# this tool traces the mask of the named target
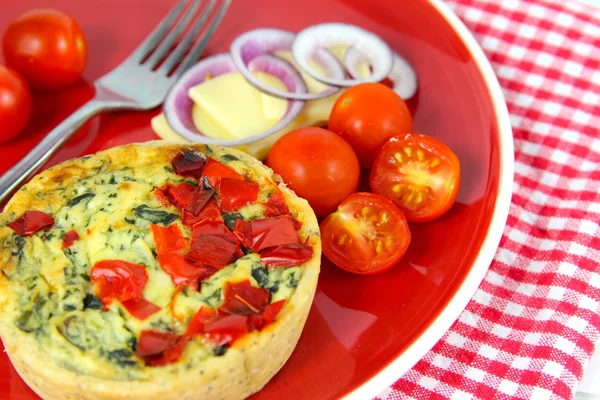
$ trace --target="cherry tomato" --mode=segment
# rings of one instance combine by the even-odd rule
[[[409,222],[423,222],[432,220],[442,215],[451,208],[457,196],[460,180],[460,164],[456,155],[444,144],[438,140],[425,135],[408,134],[390,139],[382,148],[376,160],[371,173],[370,182],[372,191],[390,198],[402,211]]]
[[[71,85],[78,80],[86,64],[87,58],[87,46],[82,29],[73,18],[62,12],[50,9],[36,9],[25,13],[9,24],[3,36],[2,45],[4,57],[7,65],[20,73],[32,89],[49,90],[61,89]]]
[[[345,197],[356,191],[359,181],[360,169],[357,157],[349,144],[333,132],[321,128],[311,127],[294,130],[285,135],[276,142],[269,153],[267,164],[295,191],[297,195],[307,200],[318,217],[324,217],[333,211]]]
[[[349,143],[357,154],[361,167],[370,169],[380,148],[386,140],[393,136],[412,132],[412,120],[409,109],[403,99],[392,90],[382,84],[376,83],[364,83],[352,87],[344,92],[336,101],[329,118],[328,129],[338,134]]]
[[[346,198],[340,205],[337,211],[330,215],[320,225],[324,255],[339,267],[347,271],[358,274],[372,274],[384,271],[395,265],[405,253],[409,245],[411,236],[407,222],[403,214],[391,201],[380,195],[369,193],[355,193]]]
[[[15,138],[18,134],[25,126],[29,118],[31,111],[31,95],[28,86],[18,73],[0,65],[0,125],[3,129],[0,129],[0,143],[7,142]]]

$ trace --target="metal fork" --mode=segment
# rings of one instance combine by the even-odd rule
[[[169,89],[179,76],[195,63],[220,24],[232,0],[224,0],[213,14],[212,12],[218,0],[210,0],[192,25],[193,18],[200,8],[202,0],[194,0],[185,10],[190,0],[180,0],[147,38],[117,67],[94,82],[95,96],[56,127],[32,150],[18,163],[0,178],[0,204],[22,183],[34,173],[90,118],[104,111],[117,110],[146,110],[156,107],[162,103]],[[187,26],[190,30],[182,37],[178,45],[172,48]],[[194,44],[194,41],[210,17],[211,21]]]

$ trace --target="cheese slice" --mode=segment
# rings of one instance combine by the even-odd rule
[[[229,73],[220,75],[190,89],[188,93],[190,97],[200,109],[195,115],[194,122],[198,125],[206,124],[203,120],[205,114],[213,118],[215,123],[222,127],[223,135],[219,135],[215,132],[207,133],[208,129],[199,129],[208,136],[215,137],[221,136],[222,139],[241,139],[263,131],[274,125],[285,114],[286,101],[268,96],[272,99],[267,105],[271,119],[265,116],[263,101],[264,97],[260,91],[254,87],[239,73]],[[259,79],[271,82],[275,77],[265,77],[266,73],[256,72]],[[283,107],[277,103],[283,103]],[[208,124],[213,122],[208,120]]]

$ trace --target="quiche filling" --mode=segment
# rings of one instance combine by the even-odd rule
[[[226,152],[218,157],[207,148],[209,156],[189,150],[179,153],[169,165],[147,165],[117,170],[99,167],[96,172],[62,189],[63,207],[52,215],[33,210],[16,217],[7,225],[14,231],[1,245],[10,248],[13,268],[1,272],[17,289],[16,328],[33,336],[49,355],[66,367],[80,373],[117,379],[144,378],[153,367],[188,368],[209,357],[222,356],[238,340],[251,332],[262,330],[274,321],[294,291],[302,274],[302,265],[313,257],[313,250],[309,244],[309,232],[304,231],[293,210],[289,210],[280,189],[266,177],[257,175],[244,163]]]

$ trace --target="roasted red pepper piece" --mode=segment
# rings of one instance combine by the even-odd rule
[[[206,307],[201,307],[192,320],[186,332],[186,336],[193,337],[191,336],[202,334],[207,338],[218,345],[228,345],[248,333],[248,320],[246,316],[238,315],[229,315],[215,312],[213,309]]]
[[[201,234],[193,239],[186,257],[196,262],[219,269],[233,262],[243,256],[239,244],[234,243],[223,236]]]
[[[217,161],[210,157],[207,162],[203,172],[202,179],[206,181],[212,188],[217,189],[220,185],[221,179],[226,178],[234,179],[239,180],[244,180],[244,178],[241,174],[237,173],[234,169],[221,163]]]
[[[292,217],[287,215],[279,217],[248,221],[241,220],[237,220],[235,225],[234,232],[244,247],[248,248],[255,252],[259,252],[263,249],[270,247],[289,244],[298,243],[299,241],[295,224]]]
[[[274,321],[277,316],[284,305],[286,300],[280,300],[267,306],[262,314],[253,314],[248,316],[248,326],[250,331],[257,330],[261,330],[268,325]]]
[[[91,282],[96,285],[96,293],[106,307],[116,298],[121,301],[134,300],[139,300],[148,278],[147,272],[143,266],[120,260],[103,260],[95,263],[91,270]]]
[[[265,209],[265,217],[274,217],[287,214],[289,213],[289,209],[286,203],[285,204],[285,199],[281,191],[277,185],[271,183],[273,190],[271,195],[266,203],[264,203]]]
[[[212,220],[222,220],[222,216],[214,198],[211,198],[205,205],[199,213],[195,216],[186,211],[183,212],[183,223],[187,226],[192,226],[203,221]]]
[[[286,300],[284,299],[283,299],[268,305],[263,314],[264,321],[263,322],[263,327],[266,326],[274,321],[284,305]]]
[[[173,158],[172,163],[173,168],[176,174],[182,176],[186,176],[198,178],[202,175],[204,168],[206,164],[206,158],[201,154],[189,149],[186,149]]]
[[[62,248],[64,249],[69,247],[73,245],[74,242],[80,238],[78,234],[75,230],[70,230],[70,231],[66,233],[64,238],[63,239]]]
[[[140,300],[127,300],[122,302],[122,304],[127,311],[134,317],[139,320],[143,320],[147,318],[151,315],[161,310],[161,308],[143,298],[138,299]]]
[[[269,290],[252,286],[249,280],[245,280],[238,282],[226,282],[224,290],[224,301],[220,310],[230,314],[240,315],[261,314],[269,304],[270,294]]]
[[[206,324],[204,328],[204,336],[219,346],[223,345],[227,345],[232,343],[239,338],[247,334],[248,332],[247,320],[246,316],[238,315],[229,315],[214,320]]]
[[[169,186],[166,187],[162,189],[156,188],[154,188],[152,192],[160,203],[162,205],[166,207],[170,206],[172,204],[166,195],[166,191],[171,187]]]
[[[298,266],[310,260],[313,255],[313,248],[308,244],[308,237],[304,244],[290,244],[272,247],[264,250],[261,254],[261,260],[267,268],[272,267],[279,267]]]
[[[41,230],[47,230],[51,228],[54,222],[54,218],[40,211],[33,210],[25,212],[23,215],[8,225],[11,228],[18,234],[22,236],[30,236]]]
[[[157,259],[160,265],[165,272],[170,275],[175,285],[187,284],[193,286],[197,286],[197,282],[205,279],[212,275],[216,270],[216,269],[191,261],[177,251],[171,251],[166,253],[158,255]]]
[[[184,182],[177,185],[167,187],[164,191],[171,204],[175,206],[180,209],[184,208],[186,204],[190,202],[192,198],[194,191],[198,188],[186,182]]]
[[[190,339],[184,336],[179,336],[169,332],[163,332],[151,330],[143,330],[138,341],[136,355],[144,359],[147,366],[153,366],[166,365],[177,361],[181,356],[184,347]]]
[[[166,195],[170,202],[177,207],[183,212],[185,211],[194,216],[199,214],[202,209],[214,194],[214,190],[204,190],[198,187],[195,187],[185,182],[178,185],[169,187],[166,192]]]
[[[209,323],[215,320],[219,317],[216,311],[209,307],[201,306],[198,311],[192,319],[186,331],[186,335],[193,336],[199,334],[203,334],[205,331],[205,326]]]
[[[225,178],[221,180],[219,192],[219,207],[221,211],[226,212],[236,211],[246,205],[257,201],[259,190],[259,186],[257,182]]]
[[[167,227],[151,224],[150,227],[158,256],[159,255],[164,254],[170,251],[176,251],[185,249],[187,246],[187,242],[180,229],[177,225],[173,224]]]
[[[196,224],[192,229],[192,240],[197,237],[203,234],[207,235],[211,235],[224,236],[233,243],[235,243],[236,239],[232,232],[230,231],[222,221],[214,220],[209,220]]]
[[[196,262],[217,268],[221,268],[243,256],[242,252],[236,237],[221,221],[204,221],[193,226],[192,237],[189,251],[185,256]]]

